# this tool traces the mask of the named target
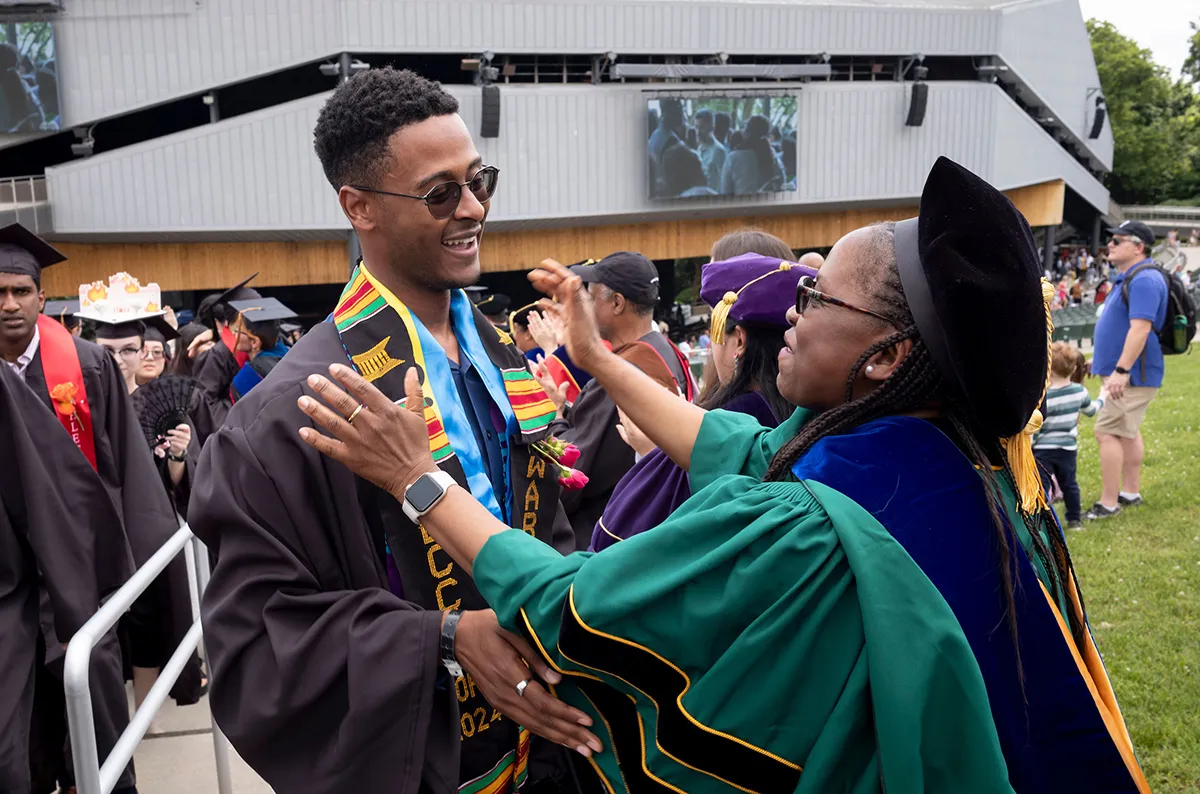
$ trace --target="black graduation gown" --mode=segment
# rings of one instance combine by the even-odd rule
[[[54,634],[66,642],[100,608],[101,600],[123,585],[134,569],[117,513],[107,497],[102,482],[62,428],[58,420],[8,367],[0,362],[0,494],[0,750],[0,792],[30,792],[30,728],[35,692],[35,673],[43,656],[39,590],[45,597]],[[95,688],[113,675],[113,655],[97,652],[93,654],[92,683]],[[98,713],[98,734],[103,731],[105,715]],[[61,699],[54,720],[61,725]],[[63,736],[54,751],[61,756]]]
[[[157,469],[116,362],[101,346],[75,337],[75,343],[93,423],[97,470],[110,502],[117,513],[135,564],[140,567],[178,530],[178,521],[159,479]],[[186,564],[181,554],[168,566],[155,585],[164,642],[172,648],[182,641],[192,621]],[[98,742],[102,758],[129,719],[119,647],[115,640],[96,649],[114,656],[116,676],[94,689]],[[48,410],[53,410],[45,381],[40,349],[25,372],[25,382]],[[47,637],[46,662],[56,673],[61,671],[61,646],[55,637]],[[117,787],[132,785],[132,770],[128,770]],[[118,732],[110,736],[99,728],[102,720]]]
[[[202,606],[211,677],[210,704],[219,724],[243,758],[278,791],[330,792],[361,791],[450,794],[459,787],[460,723],[455,689],[441,671],[438,651],[441,614],[395,596],[388,588],[374,488],[305,444],[296,431],[313,423],[295,404],[301,394],[314,395],[305,379],[347,358],[334,325],[324,322],[305,335],[263,382],[235,404],[227,422],[204,446],[189,509],[193,528],[218,557]],[[556,505],[555,544],[560,550],[572,548],[573,538],[561,507]]]
[[[222,341],[195,358],[192,365],[192,374],[197,386],[196,394],[190,414],[196,431],[196,438],[201,447],[225,422],[232,407],[230,388],[233,380],[240,368],[234,355]]]

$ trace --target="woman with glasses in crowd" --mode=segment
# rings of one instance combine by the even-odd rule
[[[562,698],[591,716],[606,745],[602,753],[580,746],[611,791],[934,792],[1148,791],[1083,613],[1078,587],[1056,518],[1045,502],[1030,447],[1047,381],[1050,331],[1037,251],[1027,222],[1004,196],[970,172],[941,157],[925,182],[919,219],[858,229],[837,242],[817,278],[800,280],[779,360],[779,391],[799,409],[773,432],[747,416],[682,404],[602,348],[580,280],[553,262],[530,278],[562,306],[571,356],[603,384],[614,401],[689,475],[695,494],[662,525],[598,554],[560,555],[496,521],[459,487],[413,504],[432,468],[420,415],[400,408],[343,365],[329,368],[350,394],[323,378],[313,379],[326,405],[304,396],[299,406],[333,436],[302,428],[304,441],[390,491],[419,513],[423,529],[471,574],[504,628],[523,634],[552,670],[536,667]],[[407,404],[420,406],[420,383],[409,371]]]
[[[798,278],[817,273],[792,262],[794,254],[782,240],[759,230],[742,229],[722,237],[712,248],[712,261],[701,269],[701,297],[712,309],[710,325],[711,355],[706,371],[706,389],[695,403],[706,410],[722,409],[752,416],[764,427],[773,428],[791,415],[795,407],[780,395],[776,382],[778,374],[777,355],[782,346],[788,308],[792,305]],[[660,524],[691,495],[687,474],[639,430],[626,416],[622,416],[622,433],[640,458],[619,482],[593,532],[591,550],[598,551]]]

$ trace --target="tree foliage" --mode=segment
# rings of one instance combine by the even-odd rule
[[[1194,79],[1172,80],[1167,70],[1154,62],[1151,53],[1121,33],[1110,23],[1092,19],[1087,24],[1114,136],[1114,166],[1106,181],[1117,203],[1147,204],[1187,200],[1200,193],[1200,101]],[[1195,72],[1200,66],[1198,32],[1192,39],[1192,57],[1188,62]]]

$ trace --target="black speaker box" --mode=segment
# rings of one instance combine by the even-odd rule
[[[917,127],[922,125],[925,116],[928,92],[928,85],[924,83],[913,83],[912,90],[906,123],[906,126]]]
[[[498,138],[500,130],[501,107],[500,100],[500,87],[496,85],[482,86],[481,130],[480,134],[482,138]]]

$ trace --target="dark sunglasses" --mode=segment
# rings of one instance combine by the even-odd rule
[[[425,194],[421,196],[398,193],[356,185],[349,187],[366,192],[424,201],[433,218],[440,220],[448,218],[455,212],[461,200],[463,187],[468,188],[480,203],[485,203],[490,200],[496,188],[498,179],[498,168],[491,166],[484,166],[466,183],[446,182],[434,186]]]
[[[882,315],[868,309],[859,307],[815,289],[815,280],[809,276],[802,276],[797,283],[795,311],[802,316],[813,303],[832,305],[848,309],[874,317],[890,325],[894,326],[893,322]]]

